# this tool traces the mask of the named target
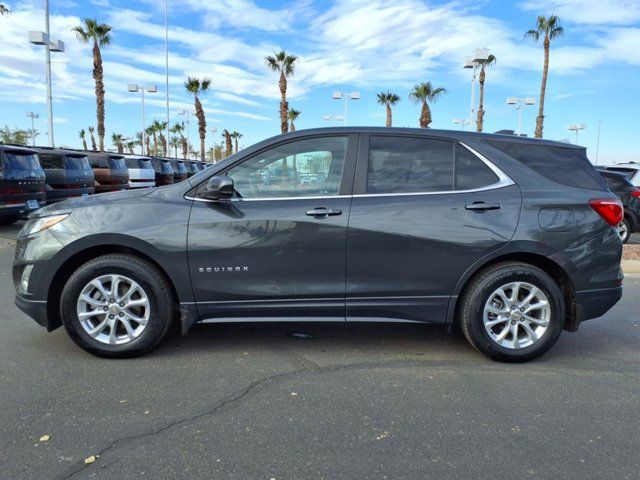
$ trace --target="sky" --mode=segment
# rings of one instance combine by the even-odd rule
[[[517,128],[517,112],[504,101],[510,96],[538,98],[543,58],[542,45],[524,38],[524,32],[535,27],[536,15],[559,15],[566,35],[553,42],[545,108],[545,138],[576,141],[566,126],[582,122],[587,128],[579,133],[578,143],[587,147],[590,159],[595,163],[598,129],[600,125],[599,165],[640,159],[635,139],[640,97],[640,0],[485,0],[468,1],[394,0],[295,0],[282,2],[269,0],[169,0],[169,85],[171,122],[185,119],[176,112],[193,108],[193,99],[182,86],[187,76],[210,77],[212,88],[202,99],[207,119],[207,129],[217,128],[218,134],[208,132],[207,147],[220,142],[222,129],[243,133],[240,144],[246,146],[279,133],[279,104],[278,77],[264,66],[264,57],[282,49],[299,57],[288,91],[290,107],[302,112],[296,126],[300,129],[340,124],[323,120],[324,115],[343,114],[344,102],[332,99],[332,91],[360,92],[361,99],[348,102],[348,125],[385,125],[385,109],[376,103],[376,93],[389,90],[402,98],[394,110],[394,126],[417,127],[420,110],[407,96],[414,85],[427,80],[448,91],[432,108],[432,128],[453,129],[455,118],[469,118],[472,73],[461,66],[476,48],[488,48],[498,61],[486,71],[485,132]],[[52,53],[55,145],[80,148],[79,130],[95,124],[95,102],[91,47],[79,43],[71,29],[88,16],[113,26],[111,45],[103,49],[106,96],[107,147],[113,132],[132,137],[142,128],[140,96],[127,92],[127,83],[158,85],[158,93],[146,95],[146,120],[166,119],[165,94],[164,3],[160,0],[50,0],[52,38],[65,41],[65,53]],[[37,112],[38,143],[47,144],[44,49],[28,43],[27,31],[44,29],[43,0],[5,1],[12,14],[0,18],[0,126],[31,128],[27,111]],[[523,131],[533,136],[537,111],[537,106],[523,109]],[[197,145],[197,122],[191,118],[191,142]]]

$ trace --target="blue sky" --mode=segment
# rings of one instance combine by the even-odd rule
[[[203,99],[209,128],[236,130],[244,134],[241,144],[247,145],[279,133],[277,76],[265,68],[263,58],[281,47],[300,57],[289,91],[290,106],[302,112],[297,129],[329,125],[321,117],[326,114],[342,114],[342,103],[330,99],[333,90],[360,91],[362,98],[349,104],[349,125],[384,125],[384,108],[375,103],[376,92],[390,90],[403,98],[394,111],[394,126],[417,126],[420,108],[407,100],[413,84],[429,80],[449,91],[433,108],[433,128],[454,128],[453,119],[468,117],[470,94],[470,71],[462,69],[463,60],[477,47],[488,47],[497,58],[497,64],[487,72],[485,130],[516,129],[517,113],[505,103],[506,96],[538,97],[542,63],[542,46],[523,39],[524,32],[534,26],[536,15],[559,14],[566,34],[552,46],[550,78],[547,91],[545,137],[555,139],[574,138],[566,128],[571,123],[586,123],[587,129],[580,133],[579,143],[588,147],[591,159],[595,161],[596,131],[601,120],[600,164],[640,159],[634,141],[640,105],[640,0],[529,0],[515,1],[337,0],[333,1],[299,0],[284,2],[254,0],[170,0],[170,94],[173,119],[179,119],[175,112],[193,105],[182,84],[187,75],[208,76],[213,82],[211,91]],[[52,37],[64,40],[68,51],[53,56],[54,117],[56,145],[79,147],[78,130],[96,123],[90,48],[79,44],[70,29],[85,17],[94,17],[113,26],[113,43],[103,51],[106,87],[107,137],[114,131],[132,137],[141,126],[139,97],[126,91],[127,83],[158,84],[159,93],[147,97],[147,121],[164,118],[164,29],[163,2],[159,0],[50,0]],[[6,1],[13,14],[0,20],[0,124],[29,128],[28,110],[41,114],[36,128],[44,134],[38,140],[45,144],[46,118],[43,50],[27,43],[27,30],[43,30],[43,1]],[[523,114],[524,131],[532,135],[537,107],[529,107]],[[208,136],[208,145],[220,141],[220,135]],[[196,143],[195,119],[191,126],[192,143]]]

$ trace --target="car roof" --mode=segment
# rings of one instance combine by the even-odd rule
[[[86,156],[87,152],[79,150],[65,149],[50,147],[37,146],[31,148],[39,154],[44,153],[49,153],[61,155],[65,155],[77,157]]]
[[[37,152],[31,148],[20,145],[6,144],[0,144],[0,151],[20,151],[21,153],[30,154],[36,154]]]
[[[335,134],[385,134],[416,135],[434,137],[439,137],[461,141],[470,140],[485,140],[502,141],[527,144],[552,146],[556,147],[576,149],[584,149],[584,147],[568,143],[550,140],[525,137],[515,135],[499,133],[481,133],[466,131],[433,129],[389,127],[349,126],[345,127],[328,127],[309,129],[303,129],[293,132],[273,137],[273,139],[280,137],[287,138],[303,137],[308,135],[334,133]]]
[[[604,168],[608,169],[613,168],[624,168],[640,170],[640,164],[633,162],[627,162],[625,163],[620,163],[612,165],[605,166]]]
[[[151,157],[140,155],[135,155],[128,154],[124,155],[124,158],[134,159],[141,160],[150,160],[151,158]]]

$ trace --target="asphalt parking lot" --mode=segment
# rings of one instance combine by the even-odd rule
[[[282,479],[405,479],[433,478],[514,479],[638,479],[640,470],[640,277],[627,277],[624,298],[606,317],[584,323],[577,334],[564,333],[554,348],[541,359],[525,365],[495,364],[474,351],[460,334],[449,335],[444,328],[419,325],[205,325],[196,327],[184,338],[175,330],[148,356],[131,360],[106,360],[92,357],[75,346],[61,329],[49,334],[14,307],[10,267],[16,226],[0,228],[0,456],[3,479],[131,478]],[[292,338],[291,332],[307,332],[312,338]]]

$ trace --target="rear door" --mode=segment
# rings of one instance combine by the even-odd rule
[[[521,206],[520,190],[510,179],[483,157],[461,143],[427,136],[361,135],[347,243],[347,321],[369,321],[377,319],[396,319],[433,322],[445,322],[448,303],[457,281],[472,264],[488,253],[506,244],[515,232]]]
[[[207,201],[196,197],[191,212],[188,236],[189,264],[194,294],[201,318],[218,319],[257,317],[294,317],[304,320],[323,318],[345,318],[345,291],[346,239],[357,144],[357,135],[322,135],[281,142],[241,160],[220,174],[225,174],[234,179],[237,198],[221,201]]]

